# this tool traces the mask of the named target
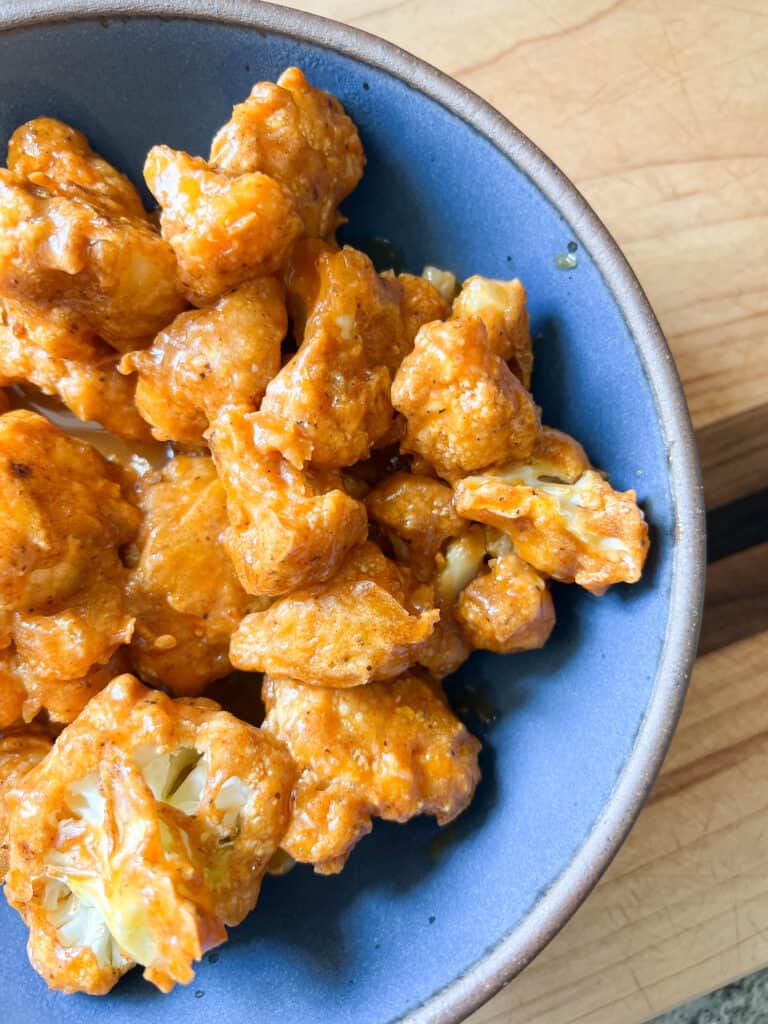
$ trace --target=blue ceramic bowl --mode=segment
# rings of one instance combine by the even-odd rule
[[[558,625],[546,650],[512,657],[474,655],[451,690],[474,687],[469,723],[484,740],[483,781],[471,810],[443,838],[427,819],[399,828],[378,823],[339,877],[319,878],[305,868],[266,882],[258,909],[221,950],[205,958],[191,987],[161,997],[134,972],[103,1000],[51,994],[26,964],[24,928],[14,912],[0,908],[0,986],[5,1020],[30,1024],[102,1022],[361,1024],[459,1021],[524,966],[560,928],[596,882],[631,826],[659,766],[680,709],[696,644],[703,575],[702,507],[692,430],[671,357],[643,293],[610,236],[571,185],[533,145],[482,101],[426,65],[371,36],[306,15],[245,0],[143,0],[136,2],[5,0],[0,15],[0,137],[36,114],[55,115],[86,131],[96,148],[139,181],[144,154],[157,141],[204,155],[214,132],[257,79],[273,79],[286,65],[299,64],[314,83],[337,94],[360,128],[369,161],[364,181],[346,205],[348,240],[364,245],[375,237],[392,240],[405,268],[418,273],[428,261],[463,275],[519,276],[528,288],[537,360],[534,389],[548,423],[574,433],[619,488],[635,488],[652,526],[652,550],[643,583],[597,599],[576,588],[555,587]],[[577,268],[563,271],[554,259],[575,246]]]

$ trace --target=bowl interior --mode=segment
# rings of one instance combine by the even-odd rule
[[[666,454],[654,395],[621,312],[575,229],[491,143],[439,104],[385,73],[330,51],[266,32],[196,21],[131,18],[49,25],[0,33],[0,133],[4,140],[18,123],[42,113],[62,118],[87,132],[96,148],[138,180],[145,152],[157,141],[205,155],[212,134],[257,79],[274,78],[286,65],[300,64],[313,82],[336,93],[359,125],[369,159],[365,181],[347,204],[347,240],[366,246],[375,238],[391,240],[403,268],[419,273],[426,262],[449,268],[460,275],[520,276],[528,290],[537,357],[534,389],[546,422],[574,433],[618,487],[636,489],[653,527],[653,549],[644,582],[597,599],[573,588],[556,587],[558,626],[545,651],[512,657],[474,656],[450,689],[484,742],[484,779],[472,809],[443,836],[425,819],[400,827],[377,824],[338,878],[320,878],[305,869],[266,882],[259,908],[222,949],[205,959],[192,986],[161,997],[134,972],[103,1001],[50,994],[25,962],[23,925],[4,904],[0,910],[0,984],[7,1018],[34,1024],[108,1020],[110,1024],[160,1018],[170,1022],[301,1020],[302,1024],[378,1024],[399,1019],[465,971],[521,922],[569,864],[604,808],[631,749],[651,696],[668,615],[672,561],[673,511]],[[563,271],[554,260],[575,241],[577,268]]]

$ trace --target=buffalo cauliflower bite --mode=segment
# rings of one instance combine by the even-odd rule
[[[395,365],[389,365],[392,372],[396,371],[406,354],[412,350],[415,339],[421,327],[428,323],[439,320],[444,320],[448,314],[449,308],[448,302],[431,281],[424,277],[404,273],[397,276],[397,280],[402,289],[401,310],[407,347],[402,351],[402,355]],[[383,277],[387,277],[386,272]]]
[[[466,523],[453,507],[453,490],[442,481],[421,474],[398,471],[380,481],[366,496],[366,505],[370,519],[381,527],[391,544],[397,560],[406,563],[423,582],[431,581],[435,572],[435,559],[443,546],[449,539],[466,531]]]
[[[50,751],[53,741],[50,735],[39,729],[29,728],[0,735],[0,885],[4,881],[8,866],[8,818],[5,800],[5,794]]]
[[[349,550],[367,537],[367,516],[363,505],[346,494],[333,476],[324,480],[297,469],[268,444],[259,423],[259,413],[248,414],[242,409],[228,408],[216,419],[207,434],[215,464],[227,496],[227,508],[230,525],[224,535],[224,543],[243,587],[249,594],[276,596],[297,588],[326,580],[336,571]]]
[[[144,516],[136,541],[127,553],[131,568],[127,588],[127,604],[137,619],[129,654],[133,667],[144,679],[165,684],[176,696],[196,695],[210,682],[232,671],[227,652],[230,636],[253,602],[242,588],[221,539],[228,526],[225,492],[210,458],[178,456],[157,473],[147,473],[137,483],[137,499]]]
[[[263,727],[285,742],[300,772],[292,795],[292,817],[281,847],[296,861],[313,864],[319,874],[339,873],[355,844],[371,831],[373,816],[402,823],[419,814],[434,815],[441,826],[451,821],[469,805],[480,776],[478,763],[479,743],[453,714],[438,682],[408,673],[397,679],[348,690],[309,686],[289,680],[265,679],[263,694],[267,713]]]
[[[403,360],[392,386],[392,405],[407,418],[407,430],[402,446],[405,451],[415,452],[431,463],[440,475],[449,479],[490,465],[528,456],[533,448],[539,427],[536,409],[530,396],[500,357],[491,348],[485,326],[478,316],[427,324],[418,333],[413,351]]]
[[[21,303],[0,299],[0,384],[6,386],[31,384],[47,395],[56,395],[80,420],[97,422],[116,435],[141,441],[151,439],[149,429],[135,407],[135,382],[123,378],[117,369],[120,356],[109,346],[81,324],[65,309],[58,307],[41,308],[29,302]]]
[[[271,735],[237,720],[210,700],[172,699],[126,675],[115,678],[59,737],[53,750],[7,793],[9,849],[6,895],[30,929],[28,951],[32,964],[54,990],[105,994],[136,962],[145,967],[144,976],[163,991],[193,979],[193,962],[226,938],[225,925],[237,925],[255,905],[265,871],[287,828],[294,767],[282,744]]]
[[[56,306],[76,317],[116,350],[125,351],[140,346],[160,330],[185,306],[175,286],[175,260],[172,250],[145,218],[111,215],[86,200],[58,195],[0,169],[0,293],[4,298],[46,306]]]
[[[128,178],[92,150],[85,134],[54,118],[38,117],[18,127],[9,140],[7,164],[8,170],[53,194],[68,198],[84,199],[110,216],[148,219],[138,192]]]
[[[640,578],[648,546],[648,529],[634,491],[616,492],[602,475],[591,468],[580,445],[558,432],[544,429],[539,443],[527,461],[515,462],[478,476],[468,476],[455,486],[455,507],[463,517],[494,526],[511,537],[516,554],[540,572],[563,582],[575,582],[595,594],[602,594],[609,586],[618,582],[634,583]]]
[[[301,232],[301,224],[288,195],[275,180],[261,173],[250,173],[232,177],[213,168],[203,160],[165,146],[155,146],[149,152],[144,169],[146,183],[161,207],[161,228],[163,237],[172,246],[178,265],[178,279],[186,295],[194,305],[208,305],[226,292],[256,277],[274,274],[285,265],[293,243]]]
[[[117,648],[130,639],[134,620],[125,607],[122,590],[125,573],[117,549],[132,539],[138,527],[139,513],[122,495],[122,472],[85,443],[69,437],[37,414],[18,409],[0,416],[0,516],[4,527],[0,540],[0,644],[5,650],[5,665],[0,678],[5,693],[0,707],[18,703],[8,693],[24,694],[23,717],[28,720],[44,707],[55,720],[70,721],[93,692],[88,679],[93,668],[107,663]],[[14,724],[3,717],[0,728]]]
[[[234,107],[232,118],[218,133],[213,141],[210,160],[217,168],[234,175],[261,172],[273,178],[290,194],[308,235],[323,237],[333,232],[343,220],[337,206],[355,187],[362,176],[365,159],[356,127],[335,97],[312,86],[298,68],[292,67],[283,72],[277,83],[257,82],[246,100]]]
[[[486,328],[490,345],[493,351],[509,364],[511,369],[526,388],[530,388],[533,357],[525,290],[520,280],[501,281],[474,275],[465,281],[459,294],[454,300],[451,315],[452,319],[461,319],[472,315],[479,316]]]
[[[201,446],[204,431],[220,409],[229,404],[256,410],[268,383],[280,369],[280,346],[287,329],[284,290],[274,278],[263,278],[244,285],[220,299],[213,307],[181,314],[154,341],[150,348],[125,355],[120,364],[121,373],[137,373],[136,402],[139,412],[151,426],[154,438]]]
[[[487,571],[479,573],[460,593],[454,612],[457,623],[473,647],[504,654],[540,648],[545,644],[554,626],[555,616],[553,603],[544,577],[511,551],[489,560]]]
[[[377,275],[368,257],[348,246],[336,253],[321,253],[317,261],[319,283],[299,350],[267,387],[260,413],[275,447],[299,469],[308,461],[319,467],[347,467],[366,457],[372,447],[389,429],[394,415],[390,399],[391,378],[386,364],[403,335],[398,286]]]
[[[279,599],[267,609],[245,617],[232,637],[230,656],[234,667],[331,687],[351,687],[399,675],[415,662],[421,647],[431,633],[440,613],[433,609],[414,614],[409,606],[406,583],[396,565],[384,556],[374,544],[368,542],[351,551],[332,580],[311,588],[297,590]]]

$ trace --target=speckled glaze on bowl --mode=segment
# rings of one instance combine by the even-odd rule
[[[636,588],[616,588],[599,600],[573,588],[556,587],[558,627],[546,650],[510,658],[475,655],[451,690],[457,696],[468,681],[474,690],[470,723],[484,738],[484,780],[472,809],[441,840],[428,820],[401,827],[379,825],[356,851],[343,875],[325,880],[304,869],[266,883],[259,908],[220,951],[205,959],[192,986],[161,997],[134,972],[103,1000],[49,994],[25,962],[23,925],[5,905],[0,911],[0,986],[5,1020],[18,1024],[163,1021],[167,1024],[229,1024],[250,1021],[308,1024],[447,1024],[461,1020],[524,967],[562,926],[595,884],[636,817],[663,757],[679,713],[695,651],[703,586],[704,544],[702,501],[693,433],[672,359],[644,295],[618,248],[576,190],[528,140],[483,101],[421,61],[365,33],[286,9],[245,0],[5,1],[0,8],[0,136],[39,113],[61,117],[88,132],[96,148],[138,179],[144,153],[156,141],[204,154],[213,132],[257,79],[272,78],[287,64],[300,64],[315,83],[338,94],[360,128],[370,162],[363,184],[346,205],[349,241],[390,238],[410,271],[430,262],[467,274],[520,275],[528,290],[537,352],[535,391],[547,422],[576,434],[618,487],[635,487],[652,525],[653,547],[645,579]],[[554,261],[575,241],[578,266],[565,272]]]

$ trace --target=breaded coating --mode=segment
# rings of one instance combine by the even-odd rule
[[[555,618],[554,607],[544,578],[532,567],[511,552],[489,561],[487,571],[475,577],[462,591],[456,604],[455,617],[461,629],[474,648],[488,650],[501,654],[540,648],[545,644],[554,626]]]
[[[207,684],[231,672],[228,650],[230,636],[253,602],[241,586],[222,542],[228,525],[225,492],[210,458],[177,456],[159,472],[146,474],[137,483],[137,500],[144,517],[134,545],[129,552],[130,575],[127,589],[129,610],[137,617],[129,654],[133,668],[146,680],[167,685],[176,696],[192,696],[201,692]]]
[[[66,309],[59,307],[43,308],[28,302],[22,303],[0,299],[0,385],[32,384],[47,395],[56,396],[81,420],[98,422],[114,434],[133,440],[150,440],[151,433],[135,406],[135,382],[122,377],[116,368],[120,357],[113,349],[86,328],[82,327]]]
[[[224,296],[213,307],[181,314],[154,341],[150,348],[126,354],[120,362],[120,373],[137,373],[136,403],[141,414],[150,425],[156,440],[202,445],[204,430],[225,405],[237,405],[254,411],[258,407],[268,383],[280,369],[280,347],[288,327],[283,287],[276,279],[267,277],[251,282]]]
[[[0,885],[4,882],[8,866],[8,818],[4,794],[20,782],[24,775],[43,759],[50,750],[53,742],[52,737],[40,729],[30,728],[0,735]]]
[[[19,126],[9,140],[7,166],[14,175],[23,178],[55,195],[75,199],[85,199],[108,216],[148,219],[138,192],[128,178],[92,150],[86,135],[61,121],[46,117],[38,117]]]
[[[60,196],[0,169],[0,293],[4,298],[60,307],[70,312],[119,352],[137,348],[170,322],[185,304],[175,285],[176,266],[173,252],[148,221],[140,217],[112,216],[83,199]]]
[[[224,411],[214,422],[207,435],[216,466],[227,495],[227,508],[230,525],[224,536],[224,542],[243,586],[250,594],[275,596],[328,579],[335,573],[349,550],[367,537],[367,517],[364,506],[341,490],[340,481],[322,481],[298,470],[268,444],[259,425],[259,413],[248,414],[242,409],[231,408]]]
[[[540,572],[563,582],[575,582],[596,594],[601,594],[613,583],[639,581],[648,548],[648,529],[634,489],[617,493],[598,472],[591,469],[580,445],[558,432],[544,429],[540,443],[527,461],[512,463],[478,476],[470,476],[458,482],[455,488],[456,511],[467,518],[494,526],[511,537],[516,554]]]
[[[0,538],[0,647],[15,643],[0,677],[7,695],[0,699],[0,708],[19,703],[7,693],[23,694],[22,716],[28,721],[44,707],[55,721],[70,721],[93,691],[88,676],[94,667],[105,664],[120,645],[129,641],[134,623],[123,601],[124,570],[117,549],[132,539],[138,527],[139,513],[121,494],[121,470],[104,459],[89,445],[66,435],[36,413],[18,410],[0,416],[0,518],[4,525]],[[0,719],[0,729],[13,724],[17,717]]]
[[[0,516],[4,528],[0,535],[0,600],[5,613],[42,614],[81,591],[89,581],[95,563],[132,539],[139,524],[139,512],[121,494],[121,470],[109,463],[89,445],[67,435],[36,413],[17,409],[0,416]]]
[[[367,542],[351,551],[331,581],[314,587],[297,590],[278,600],[267,609],[245,617],[232,637],[230,657],[236,668],[265,672],[274,677],[288,677],[305,683],[335,687],[351,687],[398,676],[416,662],[421,647],[430,635],[440,614],[434,609],[414,614],[408,603],[405,582],[396,565],[384,556],[374,543]]]
[[[445,320],[449,311],[449,305],[446,300],[430,281],[423,277],[402,273],[396,278],[402,289],[401,309],[405,333],[408,344],[396,366],[390,365],[390,369],[394,372],[408,353],[412,350],[415,339],[421,327],[428,323],[439,320]]]
[[[274,274],[286,264],[292,245],[301,232],[302,225],[289,196],[275,180],[262,173],[249,173],[234,177],[215,169],[201,159],[165,146],[155,146],[149,152],[144,169],[145,182],[162,208],[161,227],[163,237],[172,247],[177,260],[179,284],[193,305],[207,305],[228,291],[256,277]]]
[[[337,206],[355,187],[362,176],[365,159],[356,126],[335,97],[312,86],[298,68],[292,67],[283,72],[277,83],[257,82],[246,101],[235,106],[231,119],[213,139],[210,162],[228,174],[239,175],[258,171],[272,177],[291,195],[308,235],[322,237],[329,235],[343,221]]]
[[[486,328],[490,345],[493,351],[509,364],[511,370],[526,388],[530,389],[533,355],[525,288],[518,279],[503,281],[473,275],[463,283],[461,291],[454,300],[451,315],[451,319],[461,319],[474,315],[480,317]]]
[[[392,389],[392,404],[407,419],[407,431],[401,447],[406,451],[415,452],[431,463],[440,475],[448,479],[477,469],[530,455],[539,427],[536,409],[530,396],[500,357],[491,349],[486,329],[480,317],[473,316],[465,319],[431,323],[421,328],[416,339],[414,350],[406,357],[396,375]]]
[[[268,385],[261,408],[262,420],[275,447],[299,469],[308,461],[319,467],[344,467],[367,457],[372,445],[385,435],[394,417],[390,397],[391,378],[387,366],[404,337],[400,307],[400,292],[396,282],[385,282],[376,272],[367,256],[349,246],[336,253],[321,253],[317,262],[319,282],[314,302],[310,308],[303,341],[297,353]]]
[[[267,715],[262,727],[286,742],[300,773],[294,790],[291,822],[281,847],[297,861],[312,864],[319,874],[339,873],[355,844],[371,830],[373,816],[402,823],[419,814],[434,815],[441,826],[449,822],[468,806],[480,777],[477,759],[481,745],[452,713],[439,684],[409,673],[394,681],[374,683],[350,690],[314,687],[287,680],[265,679],[263,694]]]
[[[370,519],[380,526],[391,543],[397,559],[409,565],[419,579],[426,582],[434,577],[436,556],[448,539],[466,531],[466,521],[460,517],[453,506],[453,491],[448,485],[436,479],[418,474],[399,471],[383,479],[366,496],[366,506]]]
[[[28,722],[41,710],[45,710],[53,722],[70,722],[77,716],[95,692],[106,684],[113,675],[113,671],[105,678],[103,669],[122,646],[131,642],[135,619],[126,604],[124,592],[124,572],[118,560],[109,559],[102,565],[98,574],[95,567],[91,570],[89,585],[68,599],[64,608],[51,614],[17,614],[14,621],[13,640],[26,690],[23,717]]]
[[[10,403],[7,392],[0,386],[0,416],[10,408]]]
[[[286,296],[288,312],[292,325],[293,336],[298,347],[303,340],[309,312],[316,303],[321,282],[320,277],[319,260],[322,255],[330,255],[338,251],[338,246],[331,241],[303,236],[298,239],[292,249],[283,276],[286,289]]]
[[[106,993],[135,962],[145,966],[144,976],[163,991],[193,979],[193,962],[226,938],[225,924],[237,925],[257,902],[262,877],[288,825],[294,768],[284,747],[267,733],[239,721],[208,700],[173,700],[126,675],[115,678],[59,737],[53,750],[7,793],[9,854],[6,895],[30,929],[28,952],[33,966],[52,988],[67,992]]]

